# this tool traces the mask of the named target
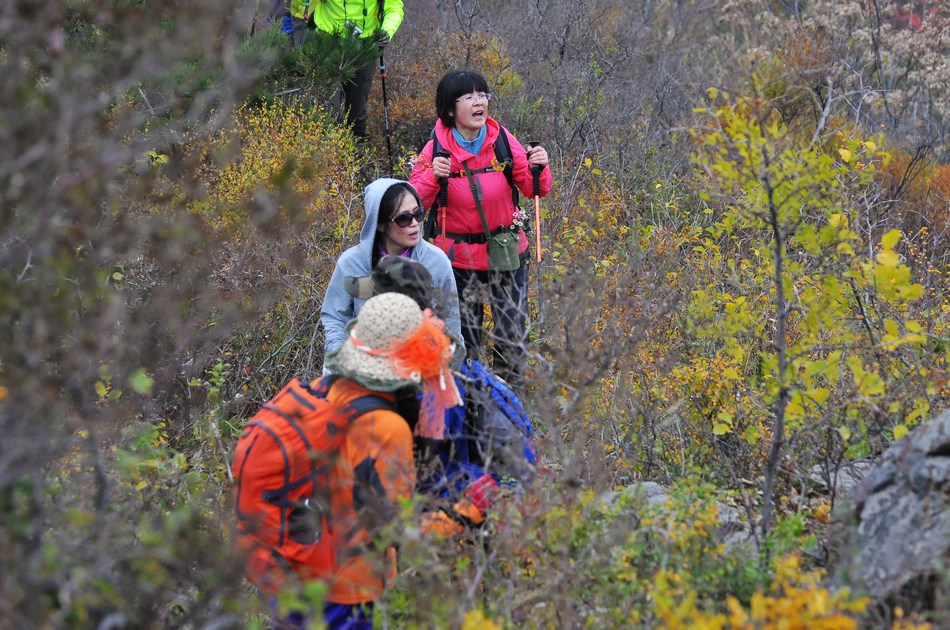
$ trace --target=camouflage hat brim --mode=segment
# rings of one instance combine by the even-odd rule
[[[424,265],[407,257],[388,255],[382,258],[369,276],[347,276],[344,280],[344,285],[348,293],[355,298],[366,300],[376,295],[389,292],[401,293],[412,298],[423,308],[434,306],[432,276]]]
[[[344,278],[344,285],[347,292],[353,297],[359,299],[367,300],[375,295],[375,285],[371,276],[358,277],[352,276]]]

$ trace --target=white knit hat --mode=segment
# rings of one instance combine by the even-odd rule
[[[397,376],[389,358],[379,353],[388,349],[393,341],[408,338],[423,322],[423,313],[415,301],[408,297],[397,293],[384,293],[367,300],[360,310],[357,319],[347,323],[348,338],[338,350],[330,353],[326,360],[327,367],[333,371],[347,376],[371,389],[379,391],[393,391],[411,385],[419,386],[421,382]]]
[[[423,403],[419,421],[416,426],[416,434],[426,437],[442,438],[444,428],[444,410],[462,402],[449,367],[455,351],[455,343],[444,331],[444,323],[432,314],[430,309],[421,310],[415,300],[400,293],[384,293],[371,298],[363,305],[356,320],[347,324],[348,338],[341,347],[326,356],[326,366],[333,371],[349,378],[372,390],[379,391],[393,391],[408,386],[420,387],[423,392]]]

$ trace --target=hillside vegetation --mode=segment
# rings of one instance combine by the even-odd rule
[[[895,441],[950,407],[950,136],[950,7],[922,0],[579,0],[573,1],[405,0],[406,20],[386,50],[386,104],[377,77],[370,100],[370,144],[361,146],[325,109],[330,82],[352,70],[320,45],[295,55],[255,2],[11,1],[0,8],[0,129],[0,481],[0,628],[267,628],[267,604],[245,580],[232,545],[231,454],[246,420],[292,376],[316,378],[323,364],[319,308],[334,261],[357,237],[362,221],[362,187],[379,174],[406,178],[434,123],[434,87],[445,72],[461,66],[481,71],[492,86],[491,114],[522,140],[541,140],[550,154],[555,189],[542,206],[543,261],[530,267],[531,345],[526,403],[534,416],[541,467],[526,496],[498,510],[483,540],[435,541],[419,536],[411,506],[391,535],[400,542],[401,574],[378,608],[380,628],[909,628],[950,623],[946,581],[894,598],[851,584],[836,562],[851,555],[837,482],[851,463],[873,460]],[[313,586],[286,593],[300,605],[320,601]],[[662,500],[649,500],[646,481],[663,487]]]

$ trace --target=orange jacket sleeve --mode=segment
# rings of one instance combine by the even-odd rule
[[[394,580],[396,571],[394,548],[385,551],[385,558],[381,563],[372,550],[373,530],[389,522],[397,514],[399,502],[411,497],[416,479],[412,450],[412,434],[406,421],[396,413],[385,409],[362,415],[348,429],[344,453],[352,467],[354,476],[353,503],[359,524],[359,531],[349,539],[347,551],[331,582],[327,601],[342,604],[354,604],[371,601],[379,597],[386,582]]]

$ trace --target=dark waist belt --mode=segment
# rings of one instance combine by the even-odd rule
[[[484,244],[487,242],[487,238],[484,232],[475,234],[461,234],[446,232],[445,236],[457,242],[460,242],[468,244]],[[492,232],[493,236],[509,230],[511,228],[502,227]]]

